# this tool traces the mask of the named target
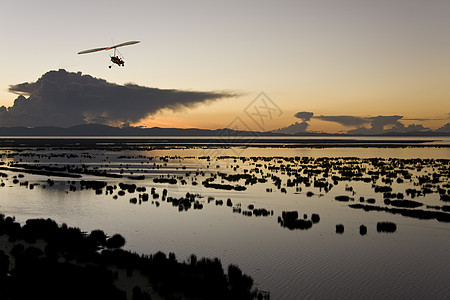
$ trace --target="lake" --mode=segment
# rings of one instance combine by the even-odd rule
[[[125,249],[140,253],[173,252],[179,261],[187,260],[192,253],[200,257],[219,257],[224,267],[234,263],[253,278],[258,289],[270,292],[271,299],[336,298],[447,298],[450,294],[450,258],[449,185],[450,151],[448,138],[441,138],[437,146],[434,138],[424,142],[420,139],[398,139],[393,143],[380,140],[368,147],[366,137],[356,143],[323,141],[312,141],[279,144],[256,141],[241,145],[222,145],[208,142],[198,145],[159,142],[156,148],[153,141],[125,140],[118,144],[116,140],[90,138],[89,145],[82,137],[75,144],[70,141],[54,146],[51,139],[34,141],[11,138],[0,143],[1,164],[0,212],[21,222],[31,218],[47,218],[89,231],[100,228],[108,234],[120,233],[127,239]],[[104,182],[111,188],[92,189],[84,183],[92,180]],[[341,234],[336,225],[342,225],[344,229]],[[12,146],[6,143],[12,139],[16,142]],[[383,225],[392,225],[384,230]]]

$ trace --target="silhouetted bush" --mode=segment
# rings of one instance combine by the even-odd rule
[[[299,219],[298,218],[298,212],[296,211],[283,211],[282,213],[282,217],[280,218],[279,216],[278,221],[281,226],[287,228],[291,230],[295,229],[299,229],[303,230],[312,228],[313,223],[311,220]]]
[[[106,247],[109,248],[120,248],[124,246],[126,241],[125,242],[125,238],[119,234],[114,234],[113,236],[106,240]]]
[[[423,206],[423,204],[419,202],[411,200],[391,200],[389,204],[396,207],[407,208],[416,208],[422,206]]]
[[[106,235],[102,230],[98,229],[97,230],[90,231],[92,232],[87,236],[88,240],[98,247],[101,247],[106,245],[107,236]]]
[[[389,222],[378,222],[377,225],[377,232],[381,232],[392,233],[396,231],[397,227],[395,223]]]
[[[361,225],[359,229],[360,236],[361,235],[366,235],[367,233],[367,227],[365,225]]]
[[[251,294],[251,289],[253,285],[253,281],[252,278],[242,274],[242,272],[237,266],[233,265],[229,265],[228,270],[228,279],[230,288],[231,296],[234,300],[238,297],[246,294],[249,298]]]
[[[9,265],[10,263],[9,256],[5,254],[1,249],[0,251],[0,281],[4,281],[6,277],[9,270]]]
[[[441,222],[450,222],[450,214],[445,212],[435,211],[422,210],[418,209],[411,209],[397,208],[383,207],[368,205],[364,205],[359,203],[357,204],[352,204],[348,206],[356,209],[362,209],[366,211],[381,211],[388,212],[394,214],[399,214],[403,216],[420,219],[435,219]]]
[[[24,245],[21,243],[17,243],[19,244],[14,245],[11,250],[10,253],[12,256],[16,258],[17,257],[22,253],[25,249]]]
[[[311,219],[311,220],[314,224],[319,222],[320,220],[320,216],[317,214],[312,214]]]
[[[83,187],[87,189],[100,190],[107,186],[107,182],[102,181],[88,180],[81,180],[80,183],[81,187]]]
[[[253,280],[244,274],[235,265],[228,268],[228,276],[224,273],[220,260],[203,258],[198,260],[195,254],[191,256],[190,263],[178,263],[173,252],[167,257],[162,251],[148,257],[120,249],[97,251],[100,246],[106,243],[106,247],[115,248],[125,245],[125,239],[117,233],[107,240],[104,231],[94,229],[88,236],[78,228],[69,227],[64,224],[59,227],[54,221],[41,219],[29,220],[23,228],[11,218],[5,218],[0,215],[0,229],[14,234],[19,238],[26,236],[34,239],[43,238],[48,242],[44,251],[34,247],[25,247],[20,243],[12,249],[11,254],[15,261],[15,269],[9,270],[8,256],[0,251],[0,299],[118,299],[125,299],[125,293],[114,287],[113,281],[118,275],[105,267],[113,265],[126,270],[131,275],[138,271],[147,276],[154,290],[158,291],[163,298],[174,299],[182,295],[187,298],[204,299],[253,299],[263,294],[252,290]],[[149,295],[136,288],[133,292],[133,299],[150,299]],[[3,279],[8,280],[7,284],[3,285]],[[77,264],[71,263],[74,258]],[[12,276],[5,275],[9,271]]]
[[[335,199],[337,201],[343,202],[347,202],[350,201],[350,197],[346,195],[339,195],[341,196],[336,196]]]
[[[135,286],[132,291],[132,300],[151,300],[151,296],[141,290],[140,287],[136,286]]]

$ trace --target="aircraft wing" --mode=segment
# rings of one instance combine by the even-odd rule
[[[123,46],[131,45],[136,44],[141,42],[139,41],[128,41],[130,42],[125,42],[120,44],[109,47],[108,49],[111,49]]]
[[[79,54],[83,54],[95,52],[105,50],[111,49],[110,48],[104,47],[102,48],[98,48],[86,50],[79,52],[77,53]]]
[[[82,51],[77,54],[83,54],[95,52],[104,50],[108,50],[113,49],[119,47],[140,43],[140,41],[128,41],[130,42],[125,42],[120,44],[109,47],[96,48]]]

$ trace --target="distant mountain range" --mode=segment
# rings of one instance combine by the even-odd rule
[[[154,127],[150,128],[132,127],[113,127],[105,125],[95,124],[84,124],[66,128],[58,127],[50,127],[46,126],[29,128],[25,127],[0,127],[0,137],[16,136],[131,136],[162,136],[225,136],[323,136],[361,136],[359,135],[319,133],[317,132],[303,132],[296,134],[287,134],[270,132],[244,131],[237,131],[226,128],[213,130],[193,128],[186,129],[178,128],[166,128]],[[380,136],[450,136],[450,132],[422,131],[403,133],[390,132]]]
[[[154,127],[150,128],[132,127],[115,127],[98,124],[84,124],[66,128],[58,127],[52,127],[46,126],[29,128],[25,127],[0,127],[0,136],[212,136],[235,135],[258,135],[283,136],[283,134],[278,134],[259,132],[241,131],[237,131],[229,129],[219,129],[215,130],[191,128],[190,129],[174,128],[166,128]]]

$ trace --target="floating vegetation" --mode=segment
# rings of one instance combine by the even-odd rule
[[[393,233],[397,230],[397,226],[395,223],[389,222],[378,222],[377,225],[377,232],[389,233]]]
[[[281,217],[278,217],[278,222],[281,226],[289,229],[292,230],[296,229],[305,230],[312,228],[313,224],[320,222],[320,218],[317,214],[313,214],[311,220],[307,219],[307,214],[306,216],[305,214],[303,219],[299,219],[299,213],[296,211],[283,211]]]

